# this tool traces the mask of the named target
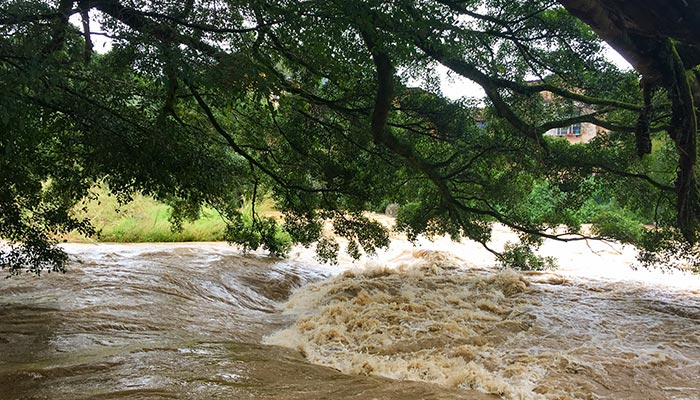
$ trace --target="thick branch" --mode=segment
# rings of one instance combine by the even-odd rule
[[[207,118],[219,135],[222,136],[227,143],[234,151],[269,177],[282,187],[307,192],[319,193],[328,192],[335,192],[335,190],[329,189],[313,189],[290,184],[264,165],[243,149],[229,133],[223,127],[219,122],[212,110],[194,86],[189,85],[190,90],[197,103],[204,112]]]
[[[238,28],[240,29],[225,28],[209,25],[189,22],[179,17],[155,12],[146,12],[136,11],[141,15],[152,18],[165,20],[176,24],[182,26],[205,32],[218,33],[225,33],[240,34],[254,32],[267,28],[270,26],[283,22],[284,21],[278,21],[264,25],[260,25],[249,28]]]
[[[593,113],[585,114],[564,119],[547,122],[535,128],[537,132],[543,133],[555,128],[564,127],[574,124],[586,122],[592,122],[598,119],[594,118],[598,115],[604,114],[608,112],[608,110],[601,110]]]
[[[172,44],[176,43],[185,45],[213,57],[221,56],[222,52],[216,47],[208,44],[191,36],[186,35],[182,35],[173,27],[163,24],[157,23],[147,18],[139,11],[133,8],[124,6],[117,0],[97,0],[90,3],[92,7],[121,22],[138,32],[150,35],[164,44]]]
[[[75,0],[61,0],[58,7],[58,20],[54,22],[54,26],[52,32],[52,40],[43,50],[43,54],[50,54],[60,49],[63,45],[65,41],[66,27],[67,27],[70,14],[74,1]]]
[[[42,13],[38,14],[22,15],[18,15],[8,14],[0,17],[0,26],[13,25],[18,25],[26,23],[30,23],[44,21],[49,21],[63,18],[64,14],[69,16],[79,12],[79,10],[75,9],[71,9],[64,12]]]
[[[644,106],[640,112],[638,118],[635,134],[637,153],[640,158],[645,154],[651,154],[652,148],[652,144],[650,136],[650,124],[649,119],[652,112],[652,85],[643,78],[640,83],[643,92]]]
[[[84,60],[86,64],[89,62],[92,56],[94,46],[91,38],[91,34],[89,13],[89,9],[81,3],[81,10],[80,12],[82,21],[83,29],[83,34],[85,42],[84,56]]]
[[[428,55],[457,73],[477,83],[482,87],[493,104],[497,114],[508,121],[516,130],[538,143],[544,147],[544,142],[534,126],[530,125],[517,115],[513,111],[498,91],[499,87],[493,79],[465,61],[448,57],[440,51],[434,48],[426,42],[422,42],[417,45]]]
[[[375,143],[379,144],[392,139],[388,139],[389,133],[385,130],[391,108],[394,86],[393,79],[394,69],[388,56],[385,52],[378,48],[370,32],[360,32],[371,54],[376,67],[378,88],[372,115],[372,121],[371,125]]]

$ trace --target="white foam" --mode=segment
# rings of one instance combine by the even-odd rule
[[[265,343],[293,348],[302,352],[310,362],[330,366],[351,374],[372,374],[396,379],[424,381],[451,387],[472,388],[508,399],[690,398],[700,391],[700,383],[692,376],[700,376],[700,296],[681,290],[693,284],[682,280],[677,283],[665,281],[665,298],[650,297],[649,285],[660,284],[658,271],[643,271],[640,278],[622,281],[624,277],[638,273],[629,269],[633,253],[584,255],[585,242],[566,248],[570,257],[562,260],[563,268],[555,273],[521,274],[489,267],[483,252],[471,245],[443,241],[427,243],[428,249],[416,250],[405,242],[400,242],[363,267],[355,265],[331,279],[306,286],[295,292],[284,306],[284,312],[298,317],[295,324],[266,338]],[[545,244],[545,251],[561,253],[564,246]],[[477,257],[474,265],[464,261],[471,256]],[[601,265],[601,259],[611,262],[608,266]],[[446,252],[447,247],[460,256]]]

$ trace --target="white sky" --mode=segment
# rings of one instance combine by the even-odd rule
[[[98,34],[102,33],[100,24],[97,22],[96,11],[92,10],[89,11],[90,17],[90,30],[93,34],[91,36],[95,52],[103,54],[111,50],[112,46],[112,40],[105,36]],[[82,21],[80,14],[72,14],[68,21],[83,32]]]

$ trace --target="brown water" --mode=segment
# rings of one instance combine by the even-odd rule
[[[0,279],[0,399],[159,399],[581,399],[700,399],[700,295],[696,289],[647,282],[593,279],[570,273],[522,275],[472,263],[441,251],[414,251],[405,246],[364,266],[319,266],[305,250],[284,261],[239,253],[224,244],[181,244],[177,245],[68,245],[74,259],[68,273]]]
[[[66,274],[50,274],[38,278],[27,275],[0,281],[0,399],[108,399],[119,398],[150,399],[169,398],[192,399],[289,399],[394,398],[421,399],[478,398],[459,391],[411,382],[401,382],[375,377],[345,375],[333,369],[310,364],[296,351],[260,344],[263,337],[292,323],[293,319],[277,311],[279,302],[285,300],[293,289],[328,276],[328,268],[307,260],[279,261],[253,255],[240,255],[226,245],[193,245],[72,245],[67,247],[75,260]]]

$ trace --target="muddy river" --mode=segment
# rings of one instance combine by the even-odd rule
[[[344,260],[334,267],[317,263],[308,249],[297,250],[286,261],[240,252],[222,243],[144,245],[72,244],[65,247],[72,259],[67,274],[24,275],[0,280],[0,399],[452,399],[700,399],[700,277],[685,274],[631,269],[631,250],[601,244],[545,245],[543,251],[560,256],[562,268],[554,273],[523,274],[497,269],[484,251],[472,246],[439,242],[411,246],[400,242],[370,261],[354,263]]]

